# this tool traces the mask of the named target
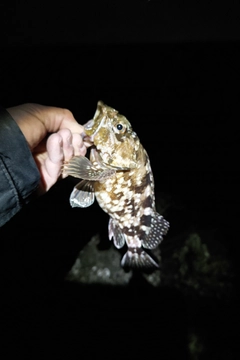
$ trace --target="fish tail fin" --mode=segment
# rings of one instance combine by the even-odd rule
[[[124,255],[121,261],[121,266],[127,268],[159,268],[159,266],[157,263],[148,253],[141,249],[133,249],[129,248],[127,252]]]

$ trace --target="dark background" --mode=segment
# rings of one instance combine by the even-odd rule
[[[157,200],[165,199],[170,205],[164,216],[172,223],[167,239],[173,250],[184,235],[191,231],[207,234],[207,238],[223,245],[235,272],[238,259],[237,244],[239,236],[237,230],[239,201],[237,197],[239,180],[238,166],[239,80],[240,4],[236,1],[221,3],[214,1],[206,3],[193,1],[176,2],[158,1],[90,1],[74,5],[70,2],[53,5],[43,2],[33,5],[31,1],[0,3],[1,24],[0,73],[0,103],[5,107],[31,102],[69,108],[81,124],[93,117],[99,99],[118,110],[128,118],[149,154],[155,179]],[[26,353],[33,350],[34,358],[43,358],[48,344],[52,345],[49,353],[56,359],[66,352],[66,359],[71,355],[87,358],[103,355],[145,358],[156,352],[164,359],[188,357],[187,346],[189,303],[179,291],[164,287],[156,289],[146,285],[138,274],[126,289],[71,285],[64,282],[64,276],[74,263],[78,253],[95,233],[107,228],[107,219],[96,204],[76,215],[69,206],[68,200],[73,184],[71,178],[56,185],[48,194],[28,206],[1,230],[2,258],[3,340],[9,353],[16,343],[14,351]],[[196,317],[201,333],[212,333],[208,337],[208,348],[203,358],[210,358],[219,349],[218,358],[237,358],[237,336],[234,330],[237,320],[237,303],[235,299],[230,303],[195,299],[199,312]],[[167,245],[162,244],[163,258],[168,256]]]

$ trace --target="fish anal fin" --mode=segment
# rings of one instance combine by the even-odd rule
[[[109,220],[108,229],[109,239],[110,241],[113,237],[113,241],[116,248],[119,249],[123,247],[125,243],[125,236],[122,232],[120,228],[114,221],[111,217]]]

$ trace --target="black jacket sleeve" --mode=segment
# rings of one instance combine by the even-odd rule
[[[10,115],[4,108],[0,107],[0,226],[4,225],[9,220],[26,204],[30,201],[32,195],[38,187],[40,180],[40,174],[37,167],[25,138],[17,124]]]

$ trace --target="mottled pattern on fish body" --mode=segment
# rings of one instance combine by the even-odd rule
[[[148,155],[128,120],[114,109],[98,101],[97,109],[93,119],[85,125],[85,133],[95,146],[91,151],[89,164],[84,157],[73,158],[65,167],[65,171],[70,175],[79,177],[85,180],[76,186],[71,196],[73,206],[89,206],[93,201],[93,190],[100,207],[110,216],[109,225],[109,239],[113,239],[115,246],[120,248],[127,244],[128,250],[122,260],[122,266],[131,267],[158,267],[158,265],[143,248],[154,249],[159,245],[169,228],[169,224],[161,215],[157,213],[155,207],[154,180]]]

